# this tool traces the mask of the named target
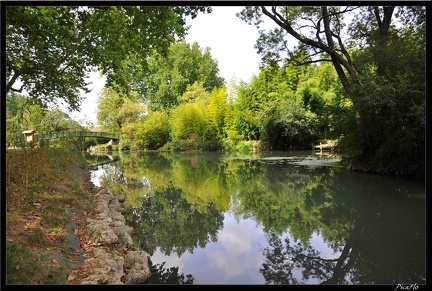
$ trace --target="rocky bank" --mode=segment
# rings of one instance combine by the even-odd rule
[[[134,249],[132,238],[133,229],[125,224],[125,219],[121,212],[123,211],[122,204],[124,198],[116,195],[108,188],[102,188],[96,187],[92,199],[95,214],[87,218],[83,234],[91,244],[92,254],[88,255],[81,267],[89,275],[82,279],[79,284],[143,284],[151,275],[148,263],[148,256],[146,252]]]

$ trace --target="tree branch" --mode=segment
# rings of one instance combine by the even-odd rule
[[[7,93],[11,90],[15,92],[22,92],[22,90],[24,86],[24,84],[22,85],[20,89],[16,89],[12,88],[13,84],[14,84],[21,74],[17,72],[14,73],[14,74],[7,84],[6,89],[6,93]]]
[[[300,62],[296,61],[292,61],[293,65],[296,66],[300,66],[308,64],[324,62],[332,62],[332,60],[330,59],[319,59],[317,60],[302,61]]]

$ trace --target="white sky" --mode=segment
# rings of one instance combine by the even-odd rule
[[[217,61],[221,76],[229,83],[234,75],[238,83],[241,80],[249,82],[252,76],[258,73],[260,58],[254,46],[258,37],[258,31],[256,27],[248,24],[234,15],[244,8],[241,6],[215,6],[210,14],[200,14],[194,19],[187,22],[191,27],[186,38],[186,42],[191,44],[196,41],[203,50],[207,47],[209,47],[213,59]],[[81,106],[81,112],[69,112],[70,116],[84,125],[84,119],[96,124],[97,120],[96,116],[97,108],[96,100],[99,93],[102,89],[104,85],[104,80],[100,79],[96,73],[91,76],[92,85],[90,87],[93,92],[86,94]],[[267,20],[263,27],[270,27],[271,23]]]
[[[198,42],[201,48],[210,47],[213,58],[218,62],[220,73],[227,83],[228,83],[234,74],[238,80],[249,82],[252,75],[258,73],[258,67],[260,62],[260,58],[254,46],[258,37],[258,31],[256,27],[248,24],[234,15],[245,7],[239,6],[219,6],[211,8],[214,10],[209,14],[200,14],[193,20],[187,22],[191,27],[186,38],[186,42],[191,44],[194,42]]]

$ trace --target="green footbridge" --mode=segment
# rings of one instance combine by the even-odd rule
[[[83,131],[60,131],[58,132],[52,132],[38,133],[34,134],[34,138],[36,142],[43,140],[49,139],[53,139],[64,138],[64,139],[76,137],[91,137],[118,140],[120,139],[120,134],[118,133],[101,132]]]

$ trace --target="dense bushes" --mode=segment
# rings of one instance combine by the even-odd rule
[[[146,116],[140,120],[137,126],[135,137],[138,145],[139,146],[146,149],[152,149],[152,150],[160,148],[170,140],[171,130],[170,120],[167,113],[164,111],[159,112],[151,112]]]

